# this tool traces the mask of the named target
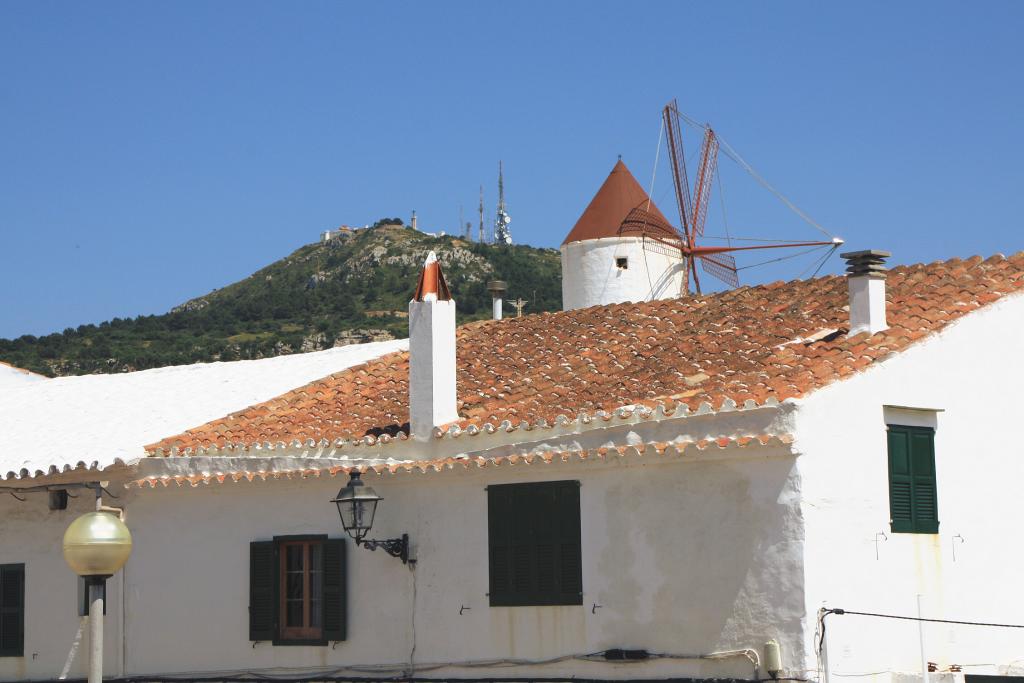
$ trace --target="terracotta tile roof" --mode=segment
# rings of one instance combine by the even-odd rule
[[[621,226],[634,209],[639,209],[657,225],[666,226],[669,232],[675,232],[669,222],[643,189],[622,161],[620,159],[563,242],[567,244],[571,242],[617,236]],[[663,226],[651,231],[662,236],[666,230]]]
[[[848,324],[846,278],[836,276],[742,288],[715,294],[634,304],[619,304],[463,325],[458,332],[459,427],[472,431],[487,424],[551,423],[587,412],[610,411],[628,405],[652,407],[679,402],[695,410],[705,403],[717,408],[727,401],[760,403],[799,397],[889,357],[969,313],[1024,288],[1024,254],[1009,257],[973,258],[893,268],[887,279],[889,329],[875,334],[845,335]],[[264,442],[355,439],[370,435],[401,435],[407,430],[408,353],[389,354],[149,446],[150,451]]]

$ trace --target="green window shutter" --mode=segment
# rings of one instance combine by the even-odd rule
[[[249,641],[273,641],[277,636],[278,608],[278,561],[277,546],[274,541],[250,542],[250,593],[249,616]]]
[[[512,580],[511,521],[512,523],[511,493],[507,487],[493,486],[488,488],[488,536],[489,558],[489,596],[492,605],[510,605],[513,598]]]
[[[582,604],[579,490],[579,483],[574,480],[525,484],[499,485],[488,487],[490,604],[496,606]]]
[[[889,483],[891,530],[896,533],[913,531],[913,513],[912,478],[910,468],[910,452],[908,434],[901,429],[890,427],[888,433]]]
[[[582,567],[580,511],[580,484],[574,481],[560,484],[556,489],[556,520],[555,527],[558,533],[559,552],[558,567],[559,576],[557,589],[560,594],[559,604],[582,604]]]
[[[909,433],[911,458],[911,467],[914,479],[914,530],[919,533],[938,533],[936,478],[934,448],[934,431],[930,429],[915,429]]]
[[[14,565],[0,565],[0,657],[24,657],[24,611],[25,574],[23,563]]]
[[[325,641],[342,641],[346,639],[347,631],[346,586],[347,580],[345,543],[343,539],[330,539],[323,542],[323,632]]]
[[[889,425],[888,432],[889,482],[891,530],[896,533],[938,533],[936,480],[934,450],[934,430],[929,428]]]

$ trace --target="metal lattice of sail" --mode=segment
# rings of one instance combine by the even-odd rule
[[[696,265],[699,261],[704,272],[731,287],[739,286],[738,268],[735,257],[729,252],[779,248],[831,246],[835,248],[842,240],[807,242],[768,242],[754,246],[703,246],[698,244],[698,238],[703,237],[712,187],[716,174],[720,142],[713,129],[706,124],[692,193],[689,183],[683,144],[681,115],[674,99],[663,108],[662,115],[679,217],[679,227],[674,226],[650,211],[650,202],[633,208],[623,221],[618,231],[620,235],[633,234],[643,236],[643,248],[653,253],[679,257],[685,266],[681,294],[689,294],[691,290],[690,281],[697,294],[701,293],[701,284]]]

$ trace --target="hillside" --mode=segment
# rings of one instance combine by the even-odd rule
[[[560,260],[557,250],[517,246],[482,245],[451,237],[434,237],[400,226],[386,225],[339,234],[330,241],[307,245],[243,280],[184,303],[167,313],[91,324],[41,337],[27,335],[12,340],[0,338],[0,360],[49,376],[119,372],[188,363],[258,358],[407,336],[407,306],[427,251],[436,251],[458,306],[459,323],[489,317],[491,306],[486,281],[499,278],[509,282],[509,296],[530,300],[524,312],[561,310]]]

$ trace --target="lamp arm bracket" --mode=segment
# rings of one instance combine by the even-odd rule
[[[121,507],[116,507],[108,506],[97,504],[96,509],[97,512],[105,512],[116,513],[121,521],[124,522],[126,521],[126,516],[125,509]]]
[[[400,538],[386,539],[381,540],[373,539],[357,539],[356,544],[369,550],[374,551],[379,548],[392,557],[400,558],[406,565],[409,561],[409,545],[408,534],[403,534]]]

